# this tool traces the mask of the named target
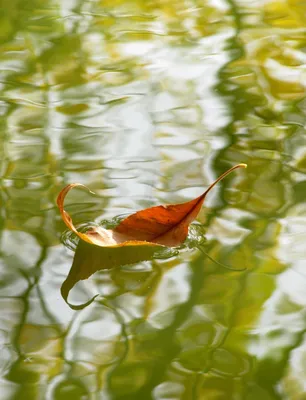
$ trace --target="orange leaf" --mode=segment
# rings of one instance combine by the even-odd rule
[[[87,187],[81,184],[77,183],[68,185],[62,190],[58,196],[57,201],[58,206],[65,224],[83,240],[89,243],[104,247],[119,247],[128,245],[132,246],[153,244],[174,247],[180,245],[187,237],[189,224],[196,218],[209,191],[222,179],[234,170],[241,167],[245,168],[247,164],[238,164],[224,173],[213,183],[209,187],[204,193],[195,199],[181,204],[169,205],[164,206],[160,205],[136,212],[120,222],[113,230],[96,227],[91,229],[85,233],[78,232],[74,226],[71,217],[64,209],[64,201],[66,194],[75,186]]]

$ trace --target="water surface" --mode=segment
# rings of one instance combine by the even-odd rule
[[[302,0],[193,0],[189,1],[93,0],[12,0],[3,2],[0,20],[0,68],[1,202],[0,395],[1,400],[26,399],[223,400],[304,399],[306,392],[306,314],[305,232],[306,212],[305,194],[306,184],[305,94],[306,78],[306,3]],[[158,204],[181,202],[197,196],[222,172],[241,161],[248,164],[247,171],[239,171],[222,182],[207,199],[198,219],[205,229],[206,251],[216,263],[195,248],[165,260],[153,260],[98,273],[72,290],[70,300],[80,303],[100,292],[92,304],[80,311],[71,310],[60,295],[60,288],[72,264],[73,252],[64,245],[60,235],[66,230],[55,204],[56,196],[65,184],[79,182],[87,185],[96,195],[79,190],[70,193],[66,205],[76,224],[98,222]]]

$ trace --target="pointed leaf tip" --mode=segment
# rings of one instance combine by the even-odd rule
[[[174,247],[178,246],[184,242],[188,234],[188,229],[189,225],[197,216],[207,195],[218,182],[235,170],[241,167],[245,168],[246,164],[241,163],[232,167],[219,176],[205,191],[202,195],[190,201],[179,204],[172,204],[164,206],[157,206],[139,211],[133,214],[121,221],[114,231],[123,234],[128,234],[137,240],[145,240],[149,242],[157,243],[165,246]]]

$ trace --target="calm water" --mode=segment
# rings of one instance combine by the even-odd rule
[[[0,18],[0,74],[1,196],[0,399],[49,400],[54,399],[151,400],[235,400],[306,399],[306,253],[306,138],[305,133],[306,95],[306,0],[159,0],[155,1],[127,0],[3,0]],[[55,204],[56,196],[64,185],[75,181],[86,184],[96,195],[77,189],[69,194],[67,208],[77,224],[102,221],[157,204],[181,202],[199,195],[210,182],[231,166],[241,162],[248,163],[248,169],[237,171],[221,183],[207,199],[198,220],[205,232],[205,251],[211,259],[193,247],[167,259],[147,261],[97,273],[71,290],[69,300],[77,305],[100,293],[91,305],[79,311],[72,310],[61,297],[60,288],[70,269],[74,254],[61,235],[66,230]]]

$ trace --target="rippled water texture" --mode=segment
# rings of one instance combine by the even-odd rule
[[[0,400],[76,399],[135,400],[234,400],[305,399],[306,391],[306,264],[306,178],[305,92],[306,82],[306,0],[26,0],[3,0],[0,6],[0,85],[1,187]],[[233,164],[248,163],[248,170],[239,170],[221,182],[208,197],[198,219],[205,233],[205,254],[192,247],[164,260],[156,259],[100,272],[77,284],[70,293],[71,302],[81,303],[100,293],[92,304],[80,311],[71,310],[60,295],[60,288],[72,265],[73,251],[62,244],[61,234],[66,230],[55,204],[57,195],[66,183],[79,182],[88,186],[96,195],[76,189],[68,195],[67,208],[77,224],[98,223],[158,204],[187,201],[198,195],[219,175]]]

